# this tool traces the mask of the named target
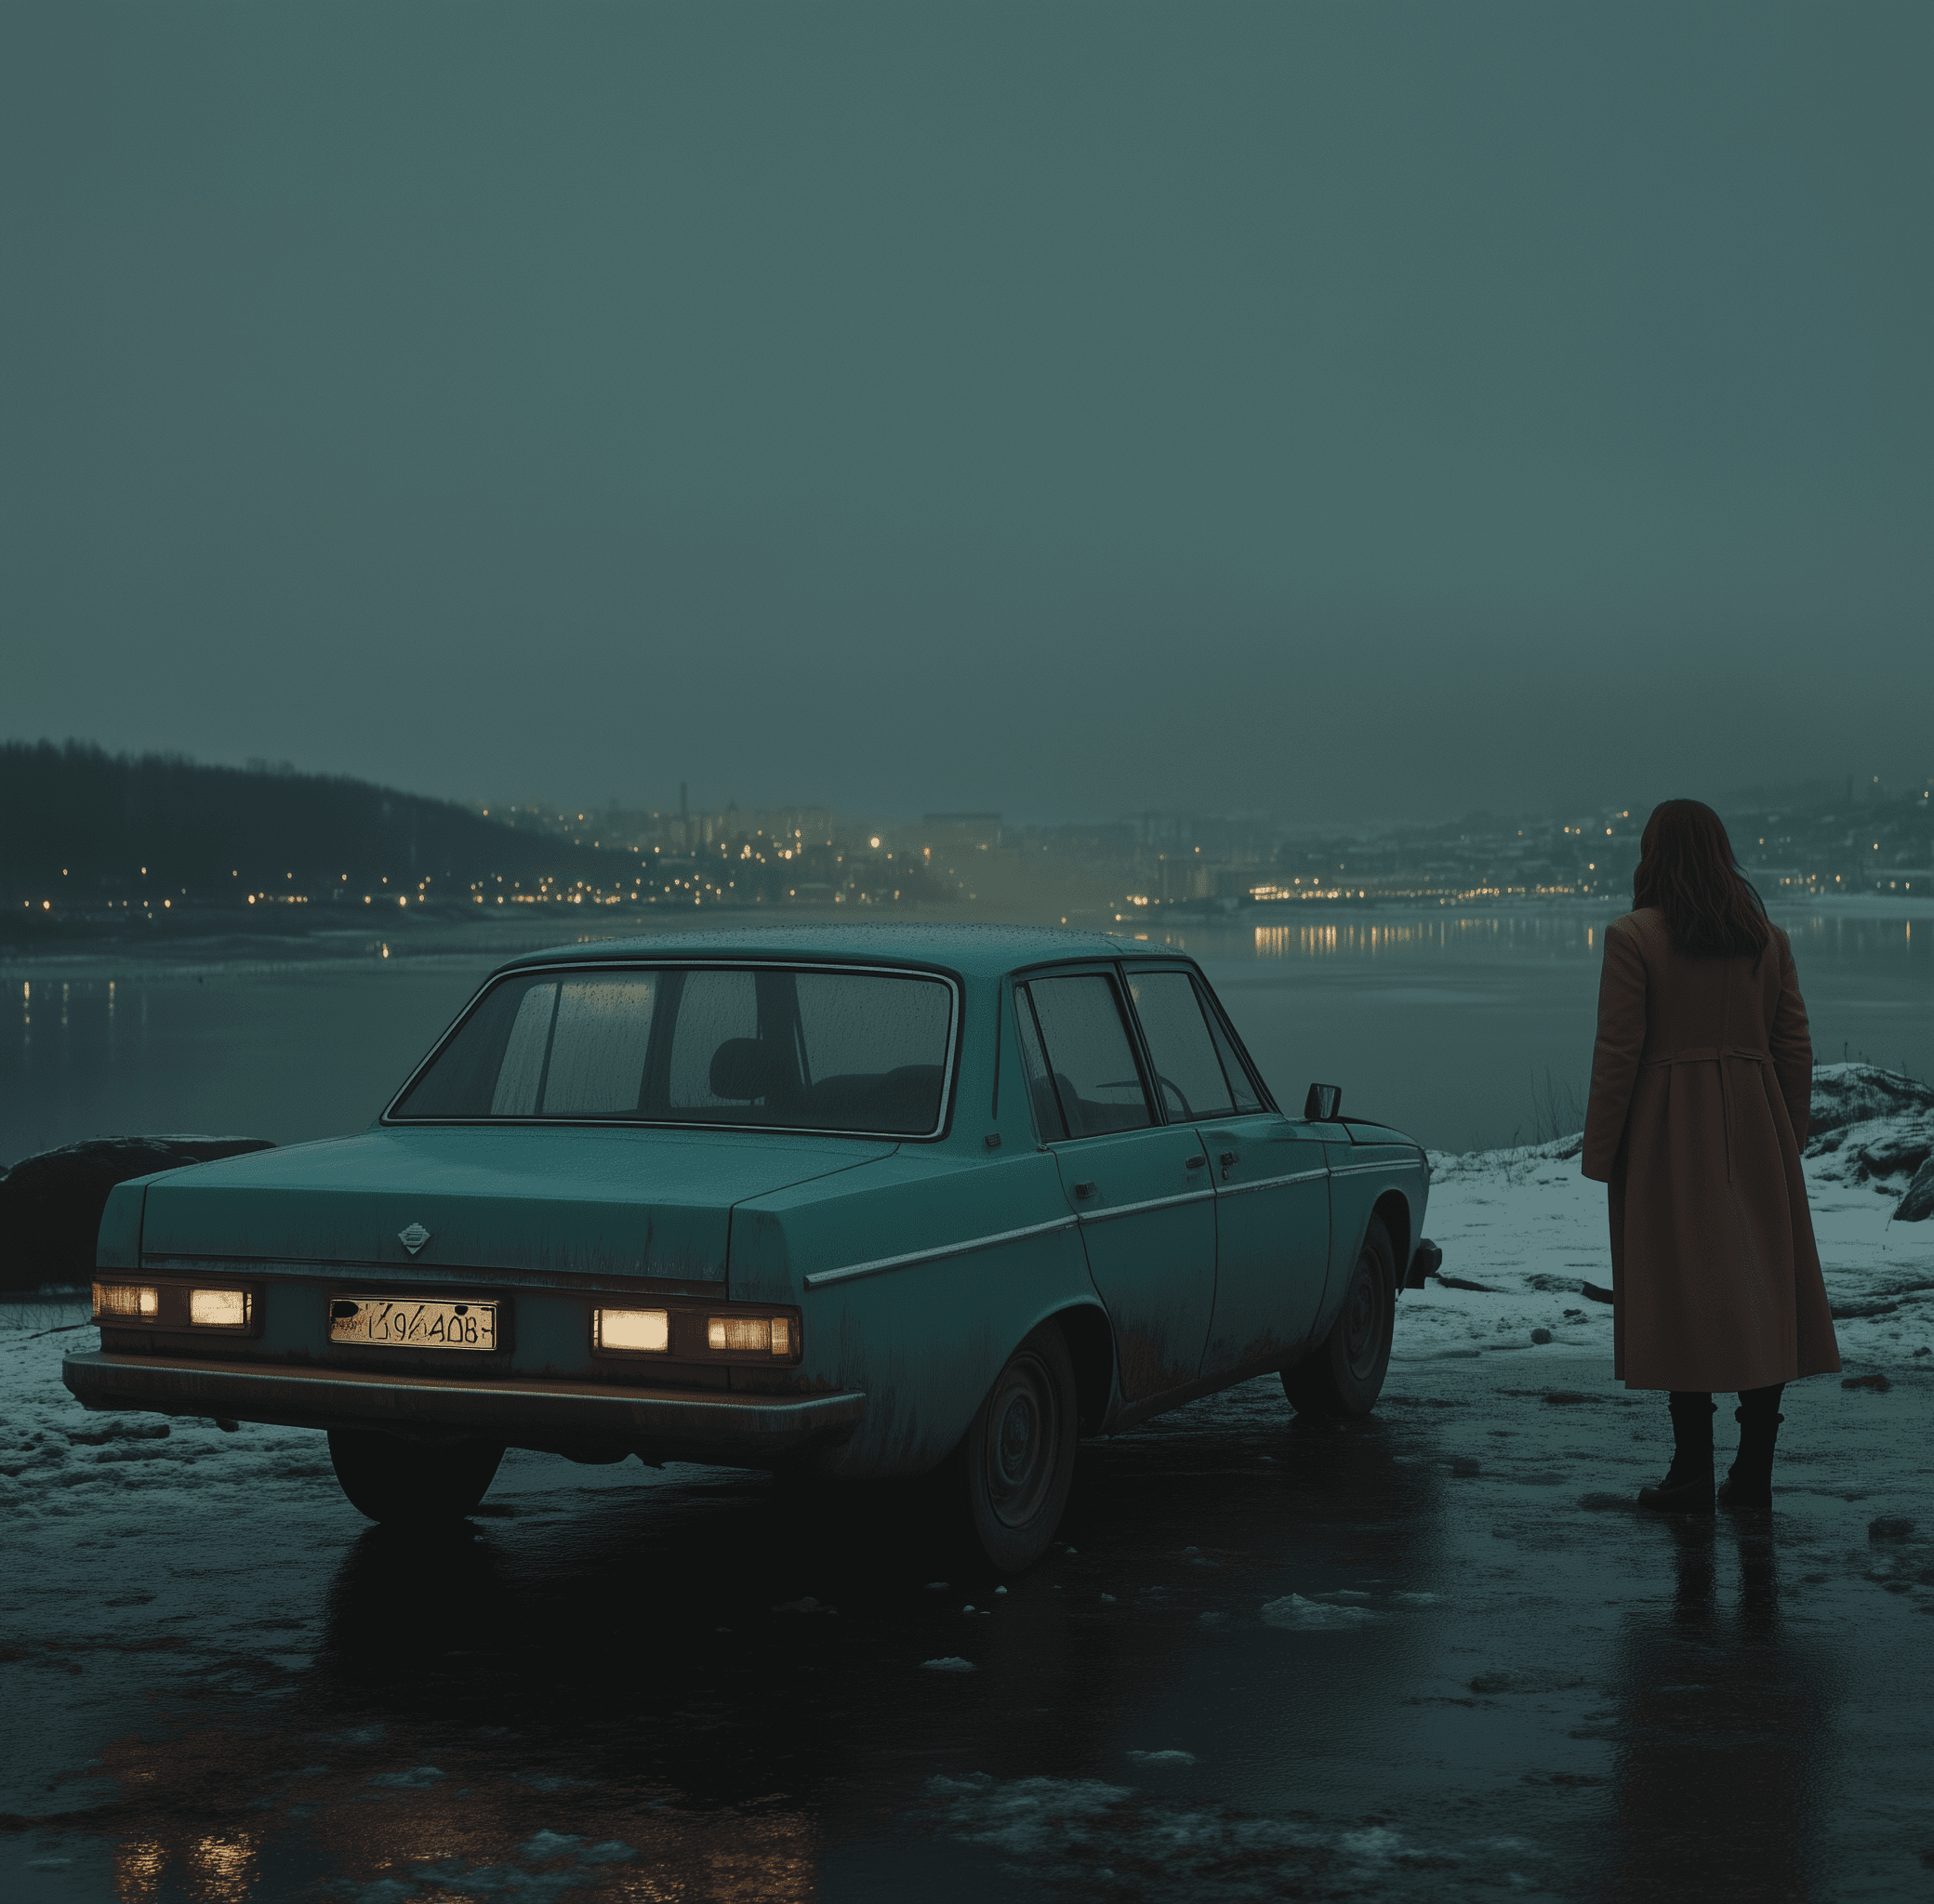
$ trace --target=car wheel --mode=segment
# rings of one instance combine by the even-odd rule
[[[1035,1330],[1010,1357],[974,1419],[959,1452],[972,1531],[982,1553],[999,1570],[1024,1571],[1042,1555],[1059,1525],[1071,1488],[1077,1439],[1077,1393],[1072,1358],[1059,1326],[1051,1322]]]
[[[1310,1355],[1281,1373],[1285,1395],[1299,1413],[1360,1416],[1374,1407],[1385,1378],[1394,1337],[1396,1256],[1383,1221],[1372,1215],[1346,1288],[1342,1307],[1324,1342]]]
[[[434,1524],[463,1518],[483,1501],[506,1450],[499,1445],[473,1440],[446,1445],[425,1444],[370,1431],[329,1430],[330,1459],[344,1494],[357,1510],[371,1520],[387,1525]]]

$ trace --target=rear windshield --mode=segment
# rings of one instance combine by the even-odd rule
[[[940,980],[915,975],[759,967],[723,970],[651,968],[515,973],[489,989],[388,1113],[391,1119],[603,1119],[734,1125],[923,1136],[938,1132],[951,1031],[952,988]]]

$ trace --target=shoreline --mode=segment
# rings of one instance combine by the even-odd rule
[[[121,921],[63,929],[36,945],[22,937],[0,943],[0,977],[88,977],[121,972],[182,976],[209,972],[324,970],[392,962],[513,956],[551,946],[759,924],[778,932],[791,926],[861,923],[1061,924],[1145,942],[1161,932],[1279,931],[1293,921],[1371,918],[1389,922],[1556,919],[1589,923],[1620,916],[1623,901],[1608,899],[1490,900],[1439,905],[1406,900],[1306,900],[1247,906],[1229,912],[1177,907],[1137,919],[1088,910],[1029,922],[979,914],[973,908],[720,906],[673,911],[633,907],[592,920],[578,907],[564,906],[516,920],[425,913],[355,921],[318,920],[266,932],[255,919],[228,913],[210,916],[203,931],[192,914],[152,929]],[[1768,917],[1782,927],[1814,919],[1888,924],[1934,920],[1934,898],[1838,895],[1803,903],[1782,900],[1768,906]]]

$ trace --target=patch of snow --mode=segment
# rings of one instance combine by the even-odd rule
[[[517,1848],[517,1856],[530,1861],[550,1858],[574,1852],[582,1842],[581,1837],[572,1834],[562,1834],[546,1829],[539,1831]]]
[[[1394,1362],[1512,1355],[1530,1369],[1547,1358],[1588,1353],[1611,1357],[1611,1305],[1582,1297],[1584,1282],[1609,1289],[1611,1280],[1605,1186],[1579,1175],[1580,1137],[1547,1144],[1461,1155],[1435,1153],[1425,1229],[1443,1250],[1446,1274],[1487,1285],[1481,1291],[1430,1283],[1399,1298]],[[1934,1089],[1871,1065],[1822,1065],[1816,1074],[1812,1126],[1803,1164],[1825,1282],[1845,1361],[1872,1365],[1906,1361],[1934,1348],[1934,1224],[1893,1222],[1900,1197],[1934,1144]]]
[[[1331,1605],[1292,1593],[1264,1605],[1261,1610],[1265,1623],[1283,1629],[1302,1631],[1330,1631],[1355,1628],[1370,1622],[1378,1617],[1371,1609],[1363,1606]]]
[[[0,1391],[7,1399],[0,1423],[0,1518],[19,1532],[86,1517],[90,1531],[108,1540],[144,1536],[151,1523],[156,1493],[193,1496],[211,1525],[258,1501],[284,1506],[291,1526],[320,1511],[341,1514],[346,1528],[364,1525],[334,1485],[322,1432],[252,1426],[223,1435],[210,1420],[135,1412],[88,1413],[60,1383],[61,1355],[70,1347],[94,1347],[96,1339],[88,1329],[47,1335],[0,1329]],[[66,1308],[72,1318],[86,1316],[85,1302]]]
[[[1192,1767],[1196,1763],[1196,1755],[1186,1751],[1171,1750],[1146,1751],[1131,1750],[1125,1755],[1133,1762],[1145,1765],[1176,1765]]]
[[[977,1670],[974,1663],[958,1656],[948,1656],[921,1661],[922,1670],[954,1673],[970,1673]]]
[[[1345,1833],[1339,1840],[1340,1848],[1362,1861],[1386,1864],[1404,1848],[1402,1835],[1389,1828],[1378,1826]]]
[[[1097,1780],[1037,1777],[1008,1780],[977,1774],[930,1778],[925,1793],[940,1828],[963,1842],[987,1846],[1011,1861],[1031,1886],[1044,1884],[1069,1897],[1186,1897],[1194,1904],[1243,1904],[1290,1896],[1374,1897],[1383,1904],[1492,1892],[1498,1879],[1496,1841],[1425,1845],[1387,1826],[1353,1820],[1347,1827],[1260,1815],[1225,1806],[1166,1801],[1156,1794]],[[1536,1858],[1537,1846],[1512,1840],[1519,1857]]]

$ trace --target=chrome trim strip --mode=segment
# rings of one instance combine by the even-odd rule
[[[1075,1220],[1083,1224],[1090,1224],[1125,1216],[1212,1198],[1216,1193],[1212,1187],[1170,1197],[1146,1200],[1089,1211],[1078,1212]]]
[[[1374,1162],[1334,1168],[1330,1174],[1341,1176],[1378,1171],[1416,1170],[1424,1169],[1420,1159],[1398,1159],[1384,1162]]]
[[[930,1249],[808,1274],[803,1279],[806,1288],[814,1288],[974,1252],[1022,1239],[1074,1227],[1079,1220],[1072,1214],[1053,1220]]]
[[[1313,1170],[1249,1182],[1218,1186],[1216,1194],[1225,1197],[1321,1179],[1332,1174],[1326,1168]]]

